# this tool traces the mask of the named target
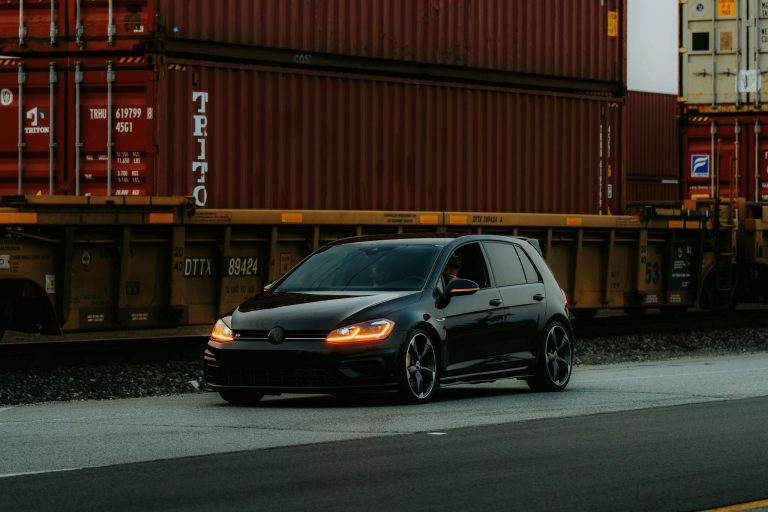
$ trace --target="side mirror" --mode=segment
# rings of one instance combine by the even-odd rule
[[[478,284],[471,280],[458,278],[449,282],[446,292],[446,295],[451,297],[475,294],[480,288]]]

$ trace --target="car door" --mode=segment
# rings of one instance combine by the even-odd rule
[[[444,324],[446,344],[446,370],[443,379],[459,378],[464,375],[480,373],[488,371],[498,350],[497,344],[504,339],[504,320],[503,303],[499,290],[492,286],[485,258],[478,242],[474,242],[461,247],[453,254],[459,254],[463,266],[459,272],[459,278],[470,279],[478,283],[481,289],[472,295],[453,297],[441,311],[443,318],[439,321]]]
[[[512,242],[483,242],[483,247],[487,253],[495,283],[503,300],[504,308],[504,342],[500,345],[499,358],[507,368],[526,367],[535,359],[535,347],[538,340],[538,327],[545,313],[545,288],[541,277],[523,248]]]

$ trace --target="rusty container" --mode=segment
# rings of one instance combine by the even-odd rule
[[[615,213],[622,210],[621,144],[622,104],[607,96],[578,95],[351,74],[147,57],[105,57],[15,60],[0,69],[0,120],[9,135],[0,140],[0,192],[13,194],[120,195],[124,196],[171,195],[192,196],[200,208],[507,211],[555,213]]]
[[[28,52],[164,51],[214,55],[225,53],[233,59],[310,66],[376,69],[383,66],[403,72],[395,63],[422,64],[408,72],[424,74],[478,77],[468,70],[495,70],[515,76],[491,76],[486,79],[541,84],[543,77],[556,77],[555,81],[544,82],[556,87],[621,91],[626,81],[626,0],[536,0],[309,0],[61,0],[57,2],[21,0],[4,0],[0,6],[0,55]]]

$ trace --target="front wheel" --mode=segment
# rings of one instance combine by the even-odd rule
[[[536,391],[561,391],[565,389],[571,377],[573,361],[573,344],[569,331],[565,325],[559,321],[553,321],[546,328],[543,346],[539,356],[539,360],[534,376],[526,379],[530,388]]]
[[[405,347],[399,362],[400,384],[400,395],[407,403],[424,403],[430,400],[435,394],[439,379],[438,372],[438,358],[435,347],[429,335],[424,330],[415,330],[409,334]]]

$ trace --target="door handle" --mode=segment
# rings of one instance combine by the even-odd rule
[[[501,299],[492,299],[489,301],[489,305],[494,306],[499,306],[503,303]]]
[[[544,295],[539,293],[538,293],[533,296],[533,299],[537,301],[541,301],[544,299]]]

